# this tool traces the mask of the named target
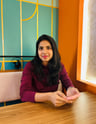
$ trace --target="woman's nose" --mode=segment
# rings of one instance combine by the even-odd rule
[[[43,50],[43,53],[46,53],[47,51],[47,49],[45,47]]]

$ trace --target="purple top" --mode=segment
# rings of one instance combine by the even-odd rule
[[[51,86],[46,86],[47,81],[46,78],[48,74],[48,67],[44,66],[43,65],[43,70],[46,75],[44,78],[44,80],[42,82],[38,81],[37,76],[34,74],[33,69],[33,64],[32,66],[31,62],[28,62],[25,67],[23,73],[21,83],[20,91],[21,101],[24,101],[35,102],[35,101],[34,97],[36,92],[49,92],[56,91],[58,87],[58,84]],[[61,80],[63,88],[67,88],[66,89],[71,86],[73,86],[73,85],[69,77],[68,76],[63,64],[61,64],[62,69],[61,70],[59,74],[59,80]]]

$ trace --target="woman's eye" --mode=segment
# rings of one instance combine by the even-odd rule
[[[51,49],[51,47],[49,46],[47,46],[47,49]]]
[[[43,50],[43,47],[39,47],[39,50]]]

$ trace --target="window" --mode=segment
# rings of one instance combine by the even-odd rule
[[[79,15],[79,27],[78,44],[78,49],[77,66],[77,80],[78,80],[89,83],[96,86],[96,8],[95,10],[96,6],[96,0],[80,0]]]

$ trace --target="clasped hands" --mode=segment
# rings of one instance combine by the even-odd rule
[[[66,92],[66,96],[63,92],[59,91],[57,91],[52,93],[50,101],[54,104],[54,106],[58,107],[63,105],[69,103],[69,104],[75,102],[73,101],[77,101],[76,100],[80,95],[80,94],[77,88],[71,87],[69,87]]]

